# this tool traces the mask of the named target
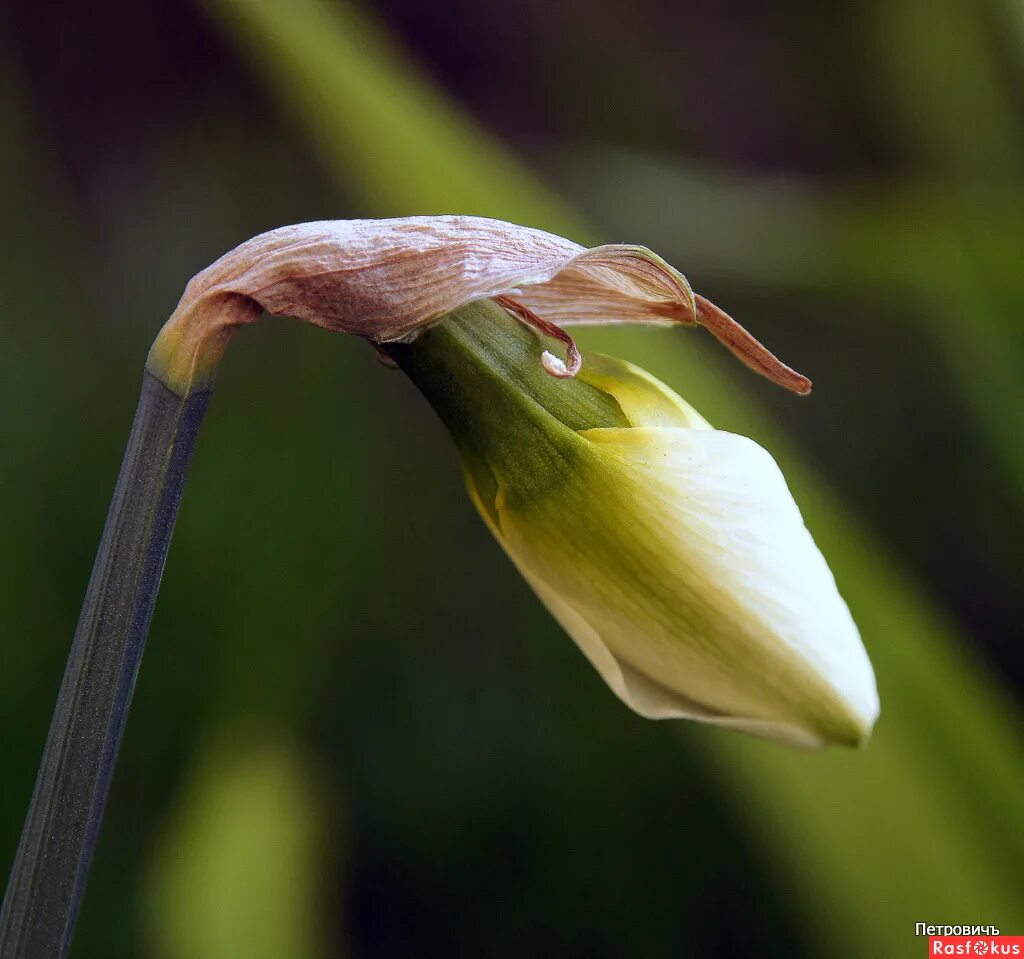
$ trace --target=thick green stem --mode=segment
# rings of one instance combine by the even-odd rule
[[[147,371],[142,392],[57,701],[34,790],[0,916],[0,959],[54,959],[67,954],[106,802],[190,458],[210,394],[206,391],[185,397],[178,396]]]

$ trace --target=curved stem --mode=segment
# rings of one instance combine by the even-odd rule
[[[138,406],[73,642],[0,916],[0,959],[55,959],[66,955],[83,893],[138,672],[191,453],[211,393],[205,391],[180,397],[147,371]]]

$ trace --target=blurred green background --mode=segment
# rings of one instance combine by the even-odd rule
[[[541,608],[470,510],[449,440],[413,388],[358,342],[272,319],[238,336],[224,365],[190,475],[73,955],[80,957],[548,957],[925,956],[914,923],[981,923],[1024,934],[1024,774],[1021,546],[1024,523],[1024,13],[1016,0],[658,3],[343,3],[338,0],[116,0],[100,5],[9,0],[0,12],[0,162],[4,231],[0,366],[0,870],[10,862],[131,417],[147,347],[191,274],[257,231],[308,219],[452,212],[487,214],[556,230],[585,243],[628,241],[651,246],[816,384],[813,397],[799,401],[751,376],[700,332],[588,331],[582,343],[648,365],[719,426],[751,434],[776,454],[860,624],[881,685],[883,714],[867,752],[802,755],[721,731],[640,720],[621,706]]]

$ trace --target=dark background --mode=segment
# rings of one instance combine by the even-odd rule
[[[925,955],[913,924],[979,922],[1023,934],[1022,616],[1024,203],[1024,14],[1012,3],[961,0],[679,4],[338,2],[247,0],[82,4],[10,2],[0,14],[3,233],[0,324],[0,863],[11,857],[135,400],[145,351],[189,276],[253,233],[308,219],[451,212],[491,214],[560,231],[585,243],[631,241],[653,247],[816,384],[812,398],[798,401],[751,377],[699,332],[594,333],[583,341],[647,364],[718,425],[749,433],[777,454],[860,624],[878,673],[884,713],[867,752],[805,756],[718,731],[644,722],[621,707],[550,620],[470,510],[448,439],[413,389],[357,342],[273,319],[235,339],[197,450],[74,951],[75,956],[532,956],[595,957]]]

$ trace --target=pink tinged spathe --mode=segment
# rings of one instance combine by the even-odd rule
[[[799,394],[809,392],[810,382],[777,359],[725,313],[692,291],[684,276],[651,251],[632,245],[607,245],[589,249],[554,234],[493,219],[464,216],[419,216],[392,219],[321,221],[278,228],[248,240],[193,277],[153,347],[149,365],[171,388],[183,393],[211,376],[234,329],[257,320],[262,312],[293,316],[327,329],[385,343],[413,336],[449,311],[475,300],[495,299],[521,319],[565,343],[569,355],[565,364],[549,352],[543,362],[552,376],[574,375],[579,357],[564,327],[576,324],[702,324],[749,367]]]

